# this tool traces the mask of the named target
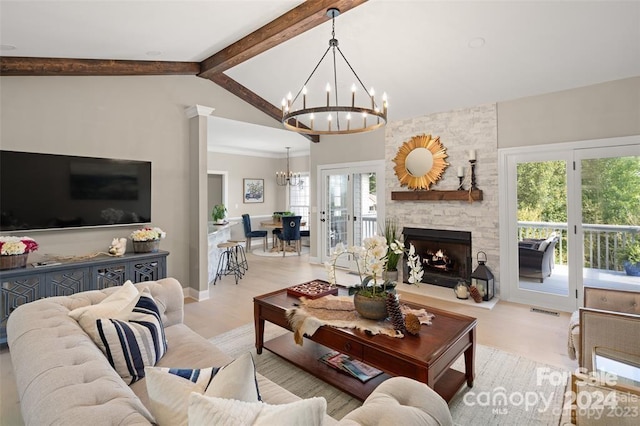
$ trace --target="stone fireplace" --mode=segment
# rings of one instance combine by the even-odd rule
[[[452,288],[460,281],[470,282],[472,267],[471,249],[472,237],[472,232],[405,227],[402,232],[406,246],[410,243],[415,246],[416,253],[420,258],[424,273],[422,282],[435,285]],[[408,276],[408,269],[404,256],[402,265],[405,282]]]

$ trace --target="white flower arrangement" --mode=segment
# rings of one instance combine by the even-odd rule
[[[35,240],[29,237],[0,236],[0,255],[4,256],[17,255],[25,254],[38,249],[38,245]]]
[[[392,252],[398,255],[407,254],[407,264],[409,268],[409,276],[407,280],[410,284],[417,284],[422,281],[423,271],[419,257],[415,252],[415,248],[412,243],[407,251],[405,250],[403,244],[397,240],[388,247],[387,240],[384,236],[375,235],[364,240],[362,247],[354,246],[347,248],[341,243],[337,244],[335,249],[332,253],[329,261],[325,262],[325,268],[327,271],[329,281],[332,285],[336,285],[336,264],[338,257],[346,253],[354,255],[361,282],[361,287],[365,288],[372,285],[372,293],[376,294],[377,278],[383,278],[388,260],[388,253],[390,247]],[[390,284],[389,280],[383,279],[382,287],[381,291],[386,291],[386,286]]]
[[[130,238],[134,241],[140,241],[138,242],[147,241],[153,241],[163,239],[166,237],[166,233],[161,229],[157,227],[146,227],[135,231],[131,233]]]

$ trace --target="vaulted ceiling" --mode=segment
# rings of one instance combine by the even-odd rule
[[[343,12],[336,20],[336,36],[345,55],[365,84],[389,95],[389,120],[394,120],[551,92],[640,75],[640,3],[632,1],[567,2],[563,1],[409,1],[393,0],[291,1],[281,0],[243,1],[4,1],[0,1],[0,72],[4,75],[140,75],[179,74],[196,75],[213,81],[279,121],[281,99],[288,91],[298,91],[328,45],[332,26],[325,13],[329,7],[337,7]],[[319,94],[330,77],[326,75],[315,89]],[[339,74],[345,85],[353,83],[350,75]]]

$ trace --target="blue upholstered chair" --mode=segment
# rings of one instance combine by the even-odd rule
[[[251,222],[249,214],[243,214],[242,217],[243,224],[246,241],[246,246],[248,251],[252,250],[251,249],[251,242],[252,238],[264,238],[264,250],[266,250],[268,246],[267,236],[268,232],[266,230],[262,230],[252,231],[251,228]]]
[[[286,252],[286,248],[285,241],[288,245],[291,241],[295,241],[297,252],[300,256],[301,248],[301,243],[300,228],[301,216],[284,216],[282,219],[282,233],[277,235],[281,243],[282,247],[283,258]]]
[[[276,239],[277,239],[279,234],[281,234],[281,230],[282,229],[276,228],[272,230],[272,240],[273,246],[275,249],[276,245]],[[274,218],[277,214],[278,215],[281,217],[286,212],[273,212]]]

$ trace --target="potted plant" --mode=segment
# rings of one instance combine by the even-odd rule
[[[14,268],[25,267],[29,253],[38,249],[38,245],[36,241],[29,237],[0,236],[0,269],[12,269]]]
[[[343,244],[339,243],[332,254],[330,260],[325,263],[330,284],[336,284],[336,261],[342,254],[350,254],[354,257],[361,283],[356,288],[356,292],[354,296],[354,305],[357,312],[364,318],[379,320],[387,317],[386,302],[387,292],[394,290],[395,284],[382,276],[387,267],[389,246],[385,237],[376,235],[365,239],[362,247],[355,247],[345,248]],[[411,244],[406,256],[410,273],[407,281],[411,284],[416,284],[421,281],[423,273],[419,257],[415,253],[415,247]],[[400,242],[395,240],[395,254],[403,255],[404,250]]]
[[[620,258],[623,262],[623,266],[627,275],[634,276],[640,276],[640,236],[632,242],[628,243],[620,253]]]
[[[163,230],[157,227],[145,227],[135,231],[129,236],[132,240],[135,253],[153,253],[157,252],[159,248],[160,240],[165,238],[166,234]]]
[[[224,223],[224,219],[226,215],[227,211],[226,207],[222,204],[219,204],[215,205],[212,211],[212,218],[215,223],[222,224]]]
[[[392,281],[397,281],[398,275],[398,263],[402,255],[402,251],[397,248],[398,235],[398,222],[396,218],[389,217],[385,219],[384,235],[387,243],[387,261],[385,270],[386,272],[386,278]]]

